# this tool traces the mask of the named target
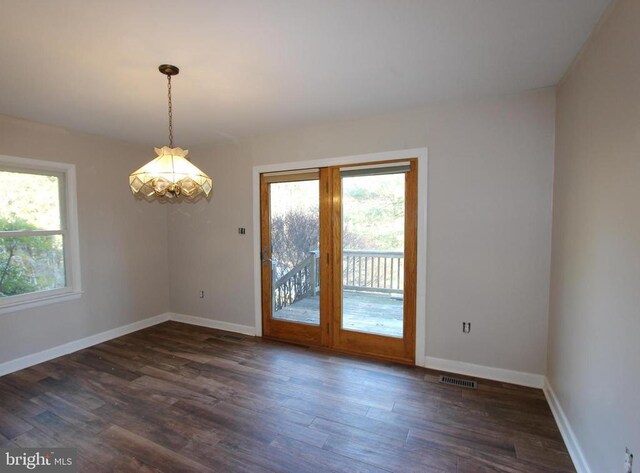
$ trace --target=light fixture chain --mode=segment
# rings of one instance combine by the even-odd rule
[[[174,148],[173,137],[172,92],[171,76],[179,73],[179,69],[175,66],[168,64],[163,64],[158,67],[159,72],[167,76],[168,118],[169,147],[154,148],[158,156],[136,171],[129,176],[129,185],[133,193],[148,198],[177,198],[181,197],[185,199],[195,201],[202,196],[209,198],[212,188],[212,179],[194,165],[187,163],[188,150],[184,150],[180,148]]]
[[[169,146],[173,149],[173,137],[172,114],[172,106],[171,83],[171,75],[167,75],[168,81],[168,112],[169,124],[168,128],[169,134]]]

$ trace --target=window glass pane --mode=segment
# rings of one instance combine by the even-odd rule
[[[60,195],[59,191],[60,181],[59,176],[50,175],[32,174],[17,172],[0,171],[0,231],[41,230],[61,230],[60,201]]]
[[[49,235],[51,236],[0,237],[0,298],[41,291],[62,288],[66,286],[62,235]]]

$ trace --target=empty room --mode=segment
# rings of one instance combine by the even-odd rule
[[[640,419],[640,0],[112,0],[0,0],[0,472],[197,472],[640,473]]]

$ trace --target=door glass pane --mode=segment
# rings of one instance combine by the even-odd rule
[[[319,325],[319,180],[274,183],[270,184],[270,229],[272,268],[272,317],[279,320],[316,325]]]
[[[405,187],[405,173],[395,174],[342,176],[342,253],[343,275],[342,308],[342,329],[347,330],[403,338],[404,242]]]

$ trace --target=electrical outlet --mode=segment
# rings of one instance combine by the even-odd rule
[[[630,450],[626,447],[625,456],[624,468],[624,473],[632,473],[633,455]]]
[[[471,329],[471,322],[463,322],[463,333],[467,334],[470,333]]]
[[[246,233],[246,228],[242,227],[238,228],[238,233],[241,235],[245,235]]]
[[[204,292],[205,291],[201,290],[199,292],[199,298],[204,299],[205,295],[204,296]]]

